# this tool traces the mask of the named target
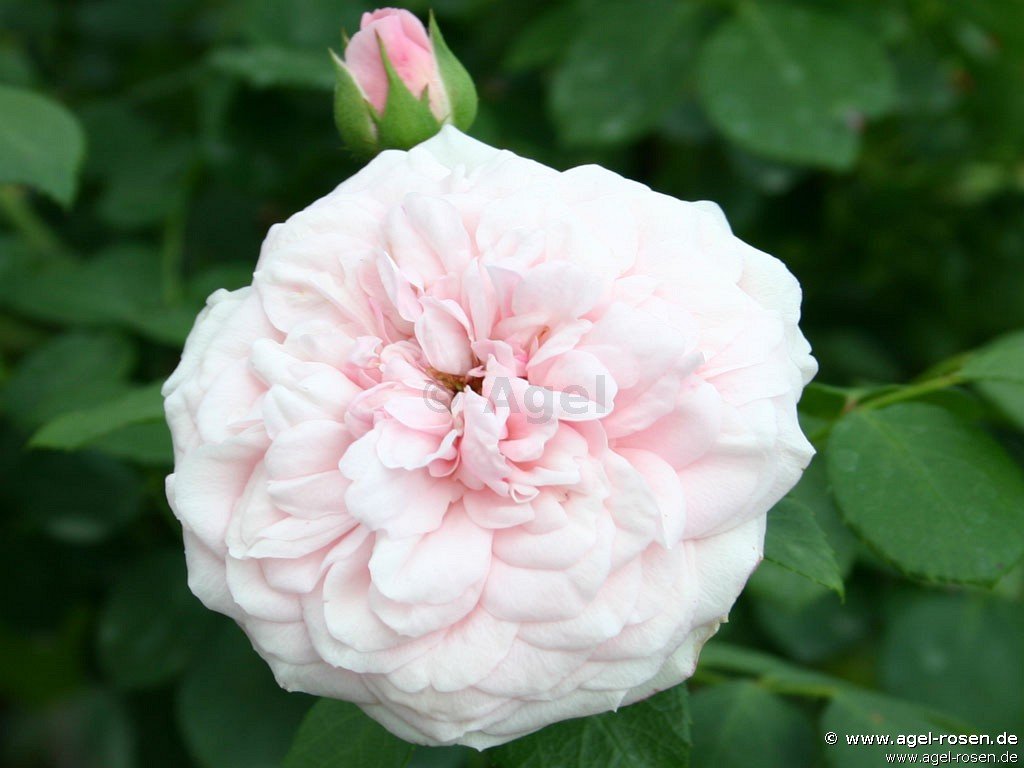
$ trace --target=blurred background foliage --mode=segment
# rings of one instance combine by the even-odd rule
[[[825,748],[821,733],[897,724],[909,731],[952,722],[987,733],[1024,730],[1024,618],[1019,554],[1024,374],[1020,338],[964,376],[919,391],[925,401],[840,419],[864,393],[908,392],[883,386],[958,368],[964,353],[1024,324],[1024,7],[1020,0],[792,0],[762,3],[748,0],[437,0],[432,4],[450,45],[476,79],[482,102],[474,136],[559,168],[594,161],[679,198],[717,200],[742,238],[782,258],[805,286],[804,327],[821,363],[820,387],[805,398],[806,424],[824,451],[773,523],[768,556],[690,685],[690,731],[679,734],[695,765],[744,765],[752,753],[765,765],[878,765],[877,753]],[[352,0],[0,0],[0,183],[0,234],[0,698],[0,761],[11,766],[262,768],[281,764],[312,698],[282,693],[234,624],[203,609],[187,590],[179,529],[163,499],[171,449],[157,394],[203,301],[213,289],[247,284],[267,228],[324,194],[358,168],[341,149],[331,121],[332,72],[326,52],[369,6]],[[953,529],[946,547],[907,555],[885,551],[889,528],[910,541],[934,519],[908,492],[903,532],[884,509],[857,507],[864,494],[839,448],[861,445],[878,424],[906,433],[948,417],[961,450],[934,460],[955,503],[964,485],[994,487],[991,537],[965,554]],[[560,764],[542,740],[481,756],[459,749],[415,751],[414,766]],[[679,754],[649,751],[622,765],[679,765]],[[288,766],[329,765],[299,748]],[[883,449],[873,471],[884,478],[892,465]],[[974,453],[983,458],[960,476],[957,462]],[[428,3],[407,4],[424,16]]]

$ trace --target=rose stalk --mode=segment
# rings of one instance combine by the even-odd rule
[[[182,525],[191,587],[206,605],[237,620],[285,688],[354,701],[398,736],[424,744],[496,745],[560,720],[617,709],[691,676],[702,644],[717,630],[762,554],[767,512],[797,481],[814,452],[797,424],[796,401],[817,367],[799,327],[800,286],[781,262],[735,238],[717,205],[679,201],[593,165],[562,172],[483,144],[450,126],[410,151],[386,151],[331,193],[269,230],[250,287],[211,295],[164,390],[175,450],[175,471],[167,480],[168,499]]]

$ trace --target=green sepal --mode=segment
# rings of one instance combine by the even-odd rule
[[[375,118],[377,133],[378,151],[385,149],[408,149],[437,134],[442,126],[442,122],[430,110],[428,95],[425,90],[421,98],[417,98],[408,88],[394,69],[382,40],[378,37],[382,60],[388,80],[388,95],[383,114]]]
[[[336,72],[333,114],[335,123],[344,144],[358,157],[371,157],[379,151],[373,109],[345,64],[334,52],[330,51]]]
[[[472,125],[476,116],[478,100],[476,89],[472,78],[447,45],[437,24],[433,11],[431,11],[429,17],[429,32],[440,76],[447,94],[451,112],[448,120],[459,129],[465,131]]]

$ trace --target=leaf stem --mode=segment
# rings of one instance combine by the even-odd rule
[[[876,409],[907,400],[914,399],[933,392],[943,390],[962,382],[959,370],[929,379],[885,393],[857,404],[856,407],[862,410]]]
[[[184,294],[183,276],[184,248],[184,238],[191,193],[199,174],[201,162],[195,158],[186,171],[174,204],[165,224],[160,256],[162,292],[165,305],[173,306],[181,302]]]
[[[25,241],[32,249],[44,255],[64,254],[65,249],[59,238],[44,220],[38,216],[29,203],[23,189],[13,185],[0,185],[0,212],[10,225]]]

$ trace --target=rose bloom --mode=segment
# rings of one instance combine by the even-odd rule
[[[594,165],[561,172],[480,143],[450,128],[409,152],[387,151],[333,192],[269,231],[250,287],[211,296],[164,391],[177,456],[167,495],[183,527],[190,586],[206,605],[237,620],[285,689],[350,700],[403,739],[426,744],[497,745],[558,720],[615,709],[677,684],[692,673],[702,644],[717,630],[762,553],[767,510],[796,483],[813,452],[798,426],[795,403],[817,367],[798,328],[800,288],[782,263],[736,239],[717,205],[677,201]]]

